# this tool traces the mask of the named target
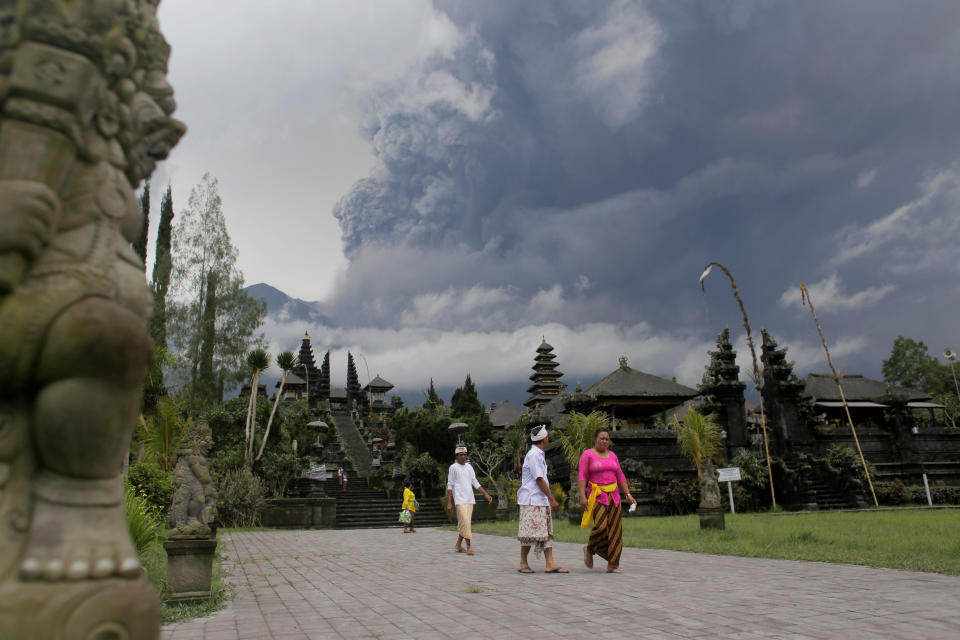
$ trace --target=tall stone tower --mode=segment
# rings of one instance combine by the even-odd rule
[[[556,357],[553,353],[553,347],[547,343],[544,337],[537,349],[537,354],[534,359],[533,372],[529,377],[533,383],[526,391],[532,395],[523,404],[532,411],[540,407],[565,390],[566,385],[558,380],[564,374],[557,370],[558,363],[554,361]]]
[[[310,406],[315,406],[320,399],[317,393],[320,385],[321,377],[321,372],[315,365],[314,356],[311,344],[309,333],[305,332],[300,348],[298,356],[300,365],[293,370],[299,375],[303,374],[307,383],[307,395]]]
[[[727,433],[726,445],[728,455],[736,455],[736,450],[749,447],[747,435],[744,396],[745,384],[739,380],[739,368],[735,361],[737,355],[731,343],[729,328],[725,328],[717,337],[717,351],[709,351],[710,360],[698,389],[707,399],[707,411],[717,415],[718,422]]]
[[[793,372],[793,363],[786,360],[786,348],[778,348],[778,343],[770,334],[762,329],[762,341],[761,358],[763,365],[763,391],[768,423],[773,432],[774,449],[780,455],[793,451],[803,451],[812,450],[815,444],[814,434],[804,417],[810,413],[809,408],[803,398],[804,384]]]
[[[321,366],[318,380],[317,395],[320,400],[329,400],[330,394],[330,363],[329,361],[330,355],[328,350],[324,355],[323,361]]]

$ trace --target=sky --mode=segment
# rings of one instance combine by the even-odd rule
[[[358,355],[361,381],[380,373],[413,401],[431,378],[442,388],[458,387],[469,372],[484,401],[524,401],[536,348],[544,337],[554,348],[566,383],[589,385],[616,368],[620,354],[635,368],[696,386],[719,330],[731,326],[744,379],[750,368],[742,319],[726,278],[715,269],[702,292],[696,280],[711,260],[725,264],[736,279],[758,347],[761,326],[785,346],[799,376],[828,369],[808,307],[801,306],[799,283],[806,282],[838,368],[876,378],[898,333],[926,342],[932,355],[960,347],[956,318],[960,309],[960,127],[955,126],[960,107],[960,2],[743,0],[739,2],[475,0],[287,0],[282,7],[244,0],[163,0],[158,17],[172,49],[169,74],[188,133],[153,177],[155,211],[163,185],[172,184],[175,212],[207,171],[218,178],[227,223],[247,284],[265,282],[296,298],[317,303],[317,321],[273,313],[265,328],[273,352],[296,348],[307,330],[317,352],[331,348],[334,385],[344,381],[346,350]]]

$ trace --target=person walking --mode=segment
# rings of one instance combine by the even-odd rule
[[[404,485],[402,509],[410,512],[410,519],[403,531],[404,533],[411,532],[416,532],[414,525],[414,519],[418,504],[413,490],[412,489],[412,482],[409,480],[405,480]]]
[[[540,425],[530,434],[532,445],[525,457],[522,468],[522,482],[517,494],[520,515],[518,531],[518,537],[521,547],[520,567],[518,571],[525,574],[536,573],[528,564],[528,553],[533,546],[536,558],[545,557],[545,573],[570,573],[567,569],[560,568],[553,560],[552,551],[553,529],[552,512],[560,507],[549,487],[545,451],[549,441],[549,436],[545,425]]]
[[[584,548],[584,563],[589,568],[593,568],[593,556],[598,555],[607,561],[606,572],[611,573],[622,573],[619,564],[622,548],[622,514],[619,487],[624,492],[626,500],[633,506],[637,503],[628,490],[626,479],[616,455],[610,448],[611,440],[609,430],[601,429],[596,433],[594,447],[583,452],[578,463],[578,482],[580,503],[584,506],[581,528],[587,528],[594,523],[588,543]],[[587,492],[588,487],[590,491],[588,499]]]
[[[472,533],[471,529],[473,508],[475,503],[474,489],[478,489],[485,497],[488,503],[492,503],[492,496],[485,491],[476,478],[475,472],[471,464],[467,461],[467,447],[459,444],[455,449],[455,462],[449,466],[447,485],[447,511],[451,512],[455,503],[458,526],[458,539],[454,549],[458,552],[464,552],[468,555],[475,555],[471,545]],[[466,549],[462,548],[465,542]]]
[[[345,474],[342,466],[339,466],[337,472],[337,478],[339,487],[341,491],[344,489],[344,482]]]

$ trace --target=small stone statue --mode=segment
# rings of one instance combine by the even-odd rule
[[[700,479],[700,489],[701,495],[700,508],[721,508],[721,499],[719,485],[715,468],[712,460],[708,458],[703,461],[701,466],[702,476]]]
[[[158,605],[141,568],[126,525],[120,471],[140,405],[142,382],[154,351],[145,327],[151,299],[144,277],[144,265],[131,246],[143,225],[134,191],[185,132],[184,125],[170,117],[176,105],[165,77],[169,50],[156,21],[157,0],[0,0],[0,514],[4,543],[0,548],[0,629],[4,638],[153,638],[159,629]]]
[[[210,474],[208,462],[205,456],[213,444],[211,431],[206,421],[189,422],[180,445],[173,478],[174,490],[169,537],[173,538],[192,537],[209,537],[212,531],[211,526],[216,517],[216,506],[217,492]]]

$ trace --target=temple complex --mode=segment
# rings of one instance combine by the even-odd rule
[[[392,415],[394,407],[393,403],[386,400],[386,393],[390,391],[395,386],[377,374],[375,378],[368,383],[363,389],[368,399],[368,404],[371,414],[380,415],[384,420],[387,416]]]
[[[558,363],[554,361],[556,357],[553,353],[553,347],[547,343],[544,338],[536,350],[537,354],[532,368],[534,372],[529,377],[533,383],[527,390],[530,396],[523,404],[531,411],[542,406],[564,391],[566,385],[558,380],[564,374],[557,370]]]

